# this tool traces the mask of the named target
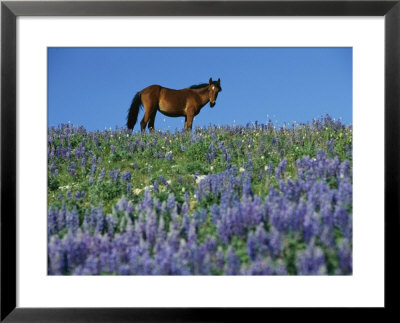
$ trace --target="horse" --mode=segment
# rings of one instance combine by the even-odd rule
[[[188,88],[178,90],[166,88],[159,85],[151,85],[136,93],[132,101],[127,118],[127,129],[132,130],[136,123],[140,107],[143,106],[145,111],[144,116],[140,123],[141,131],[144,132],[147,124],[149,131],[154,131],[154,124],[157,111],[159,111],[163,114],[170,117],[185,117],[185,129],[191,131],[194,116],[198,115],[203,107],[209,102],[212,109],[215,106],[218,93],[222,91],[220,80],[214,82],[211,77],[208,83],[193,85]]]

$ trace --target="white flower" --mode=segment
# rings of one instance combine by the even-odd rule
[[[182,188],[182,192],[185,192],[185,188],[183,186]]]
[[[240,167],[239,172],[244,172],[246,170],[242,167]]]
[[[267,171],[269,167],[267,166],[269,165],[265,165],[264,170]]]
[[[199,175],[196,179],[196,183],[198,184],[199,183],[208,176],[206,175]]]

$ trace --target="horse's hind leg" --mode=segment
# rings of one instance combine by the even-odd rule
[[[157,110],[151,107],[147,106],[145,108],[145,113],[140,123],[141,127],[141,131],[144,132],[147,125],[149,122],[149,129],[154,127],[154,122],[155,113]],[[153,114],[154,116],[152,119]],[[152,125],[151,123],[152,121]]]
[[[154,122],[155,114],[157,111],[157,100],[149,95],[145,95],[147,96],[143,96],[142,100],[145,112],[143,118],[140,123],[141,127],[141,131],[144,132],[147,125],[149,122],[149,129],[154,127]]]
[[[148,117],[146,117],[146,112],[140,123],[141,129],[142,134],[145,130],[146,126],[148,122]]]
[[[156,108],[152,114],[151,114],[149,119],[148,126],[149,131],[154,131],[154,130],[155,117],[157,112]]]

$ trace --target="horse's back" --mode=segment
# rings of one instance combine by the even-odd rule
[[[188,104],[186,103],[197,99],[196,98],[194,91],[190,89],[185,89],[177,90],[163,87],[159,85],[151,85],[141,91],[141,98],[144,106],[156,107],[163,113],[169,116],[182,116],[186,114],[185,109]]]
[[[141,91],[141,95],[150,94],[154,94],[152,93],[159,95],[160,91],[162,87],[159,85],[153,85],[149,86],[145,88]]]
[[[144,106],[153,106],[157,105],[160,97],[161,86],[159,85],[152,85],[143,89],[140,93],[142,102]]]
[[[179,96],[183,96],[187,97],[188,96],[193,95],[193,91],[191,89],[187,88],[178,90],[169,88],[163,87],[159,85],[151,85],[142,90],[141,92],[142,96],[144,94],[155,93],[159,95],[160,96],[168,96],[166,97],[173,96],[177,97]]]

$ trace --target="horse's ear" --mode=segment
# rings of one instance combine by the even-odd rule
[[[218,85],[220,85],[220,78],[218,78],[218,82],[217,80]]]
[[[212,82],[212,78],[209,79],[209,84],[211,85],[213,81]]]

